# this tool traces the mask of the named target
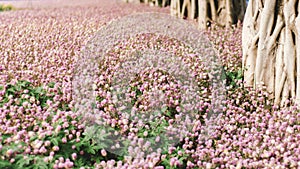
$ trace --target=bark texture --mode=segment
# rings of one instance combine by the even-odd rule
[[[205,29],[213,22],[218,24],[221,26],[230,26],[237,23],[239,21],[243,21],[244,15],[246,8],[246,0],[171,0],[171,15],[176,16],[183,18],[186,17],[190,19],[194,19],[198,18],[199,28]]]
[[[176,16],[180,18],[197,19],[198,21],[199,28],[205,29],[213,22],[221,26],[225,26],[229,27],[235,24],[239,21],[243,21],[245,10],[246,12],[246,0],[122,0],[128,2],[132,2],[143,3],[147,4],[151,6],[160,6],[164,7],[170,5],[170,13],[172,16]]]
[[[138,0],[142,3],[143,3],[147,4],[151,6],[159,6],[164,7],[170,4],[170,0]]]
[[[274,103],[281,106],[286,106],[286,99],[291,99],[296,103],[300,104],[300,36],[299,38],[300,29],[299,0],[250,0],[245,15],[243,29],[243,61],[244,79],[247,86],[258,88],[265,86],[271,94],[270,99],[274,99]]]

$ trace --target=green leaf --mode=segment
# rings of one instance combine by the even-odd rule
[[[35,87],[34,93],[37,94],[43,94],[44,92],[43,86],[42,88],[41,86],[36,88]]]
[[[19,159],[16,164],[21,168],[23,168],[29,165],[30,163],[33,159],[29,157],[25,159],[22,157],[21,158],[23,159]]]
[[[50,82],[50,84],[49,82],[47,86],[51,88],[54,88],[55,84],[55,82]]]
[[[164,107],[160,110],[163,112],[166,112],[168,109],[168,107]]]
[[[80,158],[76,160],[75,163],[75,167],[80,167],[84,166],[84,163],[82,158]]]
[[[90,146],[87,150],[88,153],[95,154],[96,153],[94,149],[91,147]]]
[[[52,138],[50,141],[54,144],[52,145],[58,146],[59,144],[58,140],[56,139],[58,138]]]
[[[21,81],[19,82],[19,86],[21,86],[23,88],[29,87],[31,84],[30,82],[26,81]]]
[[[9,88],[6,90],[8,94],[9,91],[11,94],[14,94],[16,91],[15,87],[10,87],[12,88]]]
[[[13,168],[12,164],[8,161],[6,161],[0,160],[0,164],[1,168],[6,169],[13,169]]]
[[[92,146],[93,149],[97,151],[102,149],[104,148],[106,148],[101,145],[102,144],[97,144],[97,145]]]

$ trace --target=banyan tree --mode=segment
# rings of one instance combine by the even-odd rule
[[[216,24],[223,27],[229,27],[243,20],[246,9],[246,0],[122,0],[126,2],[145,3],[151,6],[160,6],[164,7],[170,5],[170,12],[172,16],[176,16],[182,18],[187,18],[192,20],[197,18],[199,28],[204,29],[208,27],[212,23]]]
[[[257,88],[264,86],[271,94],[271,98],[274,99],[275,104],[283,106],[287,103],[287,100],[291,100],[299,104],[300,102],[300,34],[300,7],[299,0],[250,0],[245,15],[243,29],[243,59],[244,79],[247,86],[251,86]]]
[[[226,26],[228,27],[238,22],[243,20],[244,15],[246,8],[246,0],[189,0],[171,0],[170,8],[171,12],[171,15],[176,16],[183,18],[186,17],[190,19],[198,19],[199,28],[203,29],[206,28],[213,22],[221,26]]]

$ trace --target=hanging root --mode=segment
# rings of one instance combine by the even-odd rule
[[[267,0],[263,1],[259,0],[250,0],[248,8],[245,15],[245,22],[243,30],[243,67],[246,84],[255,87],[260,87],[261,84],[265,85],[271,94],[271,98],[274,98],[274,103],[277,105],[286,106],[286,101],[295,99],[294,102],[300,104],[300,40],[299,36],[300,28],[300,24],[299,9],[299,5],[296,0]],[[259,34],[258,40],[256,39],[255,34]]]

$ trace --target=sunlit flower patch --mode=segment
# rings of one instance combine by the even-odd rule
[[[149,168],[298,168],[300,159],[300,119],[299,110],[295,107],[280,109],[272,104],[268,93],[263,90],[255,90],[242,87],[240,72],[241,58],[241,27],[231,30],[210,29],[206,33],[217,50],[225,72],[223,78],[226,82],[226,96],[222,102],[222,111],[209,130],[207,128],[208,119],[207,114],[212,111],[211,98],[211,81],[205,60],[193,53],[193,49],[177,40],[167,37],[150,34],[139,34],[132,38],[116,42],[99,65],[98,79],[94,82],[97,98],[95,107],[99,110],[101,118],[109,127],[94,131],[84,123],[74,108],[72,81],[75,66],[88,40],[103,26],[110,20],[135,12],[148,11],[169,12],[167,10],[124,4],[116,6],[115,2],[105,1],[105,4],[93,6],[75,6],[16,11],[0,13],[0,151],[0,168]],[[169,139],[159,134],[167,129],[171,131],[183,108],[179,106],[184,98],[180,93],[183,88],[173,75],[165,71],[164,66],[160,69],[145,69],[128,81],[126,91],[127,95],[120,96],[124,101],[117,103],[112,96],[116,91],[110,89],[117,86],[117,78],[129,69],[130,64],[123,64],[129,57],[137,58],[143,56],[138,52],[147,49],[158,50],[162,52],[158,59],[166,52],[173,54],[189,68],[198,88],[197,103],[193,105],[198,112],[190,122],[192,127],[177,144],[172,144]],[[139,116],[144,116],[148,121],[130,118],[125,114],[119,113],[126,100]],[[106,143],[114,136],[108,134],[116,131],[131,141],[127,144],[121,142],[112,146]],[[165,105],[156,115],[147,110],[159,106],[153,91],[161,91]],[[151,151],[150,150],[152,144],[159,144],[163,146]],[[114,149],[123,150],[118,154],[112,153]]]

